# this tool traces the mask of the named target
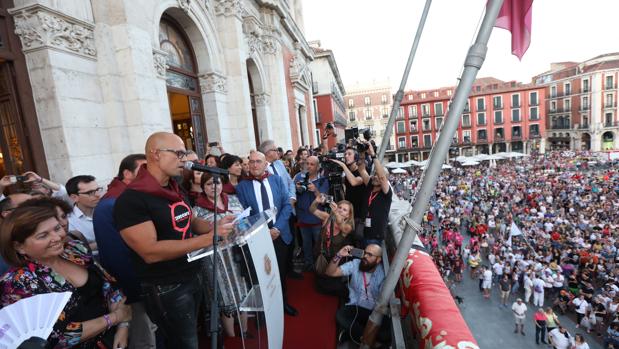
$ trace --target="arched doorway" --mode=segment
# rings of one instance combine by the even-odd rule
[[[586,151],[590,150],[591,148],[591,138],[590,134],[586,133],[584,133],[581,137],[581,150]]]
[[[248,78],[250,94],[251,104],[252,124],[256,147],[260,145],[261,142],[259,129],[258,124],[257,112],[256,105],[256,96],[253,81],[251,75],[248,70]]]
[[[173,131],[184,141],[186,148],[194,150],[201,159],[205,156],[207,136],[202,108],[202,103],[198,79],[196,59],[193,49],[187,37],[178,24],[168,16],[164,16],[160,22],[159,38],[161,50],[166,51],[168,68],[166,72],[166,81]]]
[[[602,150],[613,150],[614,146],[614,136],[613,132],[609,131],[606,132],[602,134]]]

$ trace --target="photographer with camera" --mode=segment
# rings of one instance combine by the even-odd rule
[[[296,189],[297,202],[295,206],[296,210],[297,223],[302,237],[302,246],[304,257],[304,270],[308,271],[313,269],[313,247],[316,243],[319,237],[321,228],[321,220],[310,212],[310,207],[316,196],[322,193],[327,193],[329,189],[328,179],[320,176],[320,165],[318,157],[314,156],[307,157],[307,172],[301,172],[294,177],[294,181]]]
[[[354,248],[350,245],[342,247],[329,264],[326,271],[327,276],[335,277],[350,276],[350,280],[348,284],[349,294],[349,302],[338,310],[336,314],[336,320],[340,330],[338,334],[338,341],[343,342],[348,336],[358,343],[378,297],[385,277],[385,273],[382,263],[382,248],[375,244],[370,244],[363,250]],[[390,339],[389,321],[383,321],[377,337],[380,342],[386,342]],[[339,265],[340,260],[347,257],[354,257],[352,261]]]

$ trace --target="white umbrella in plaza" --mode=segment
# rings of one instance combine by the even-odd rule
[[[442,169],[450,169],[454,168],[452,166],[447,164],[443,164],[442,167]],[[423,169],[425,170],[427,167],[427,163],[426,165],[422,166],[422,170]]]
[[[470,162],[465,162],[461,163],[461,166],[474,166],[479,165],[479,162],[475,161],[468,161]]]
[[[401,168],[397,168],[391,171],[393,172],[391,173],[396,174],[406,174],[407,172],[407,171]]]

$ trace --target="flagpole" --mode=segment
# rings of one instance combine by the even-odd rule
[[[367,349],[373,346],[384,316],[389,310],[388,303],[397,283],[410,249],[418,233],[421,229],[420,225],[439,177],[443,162],[448,151],[457,128],[472,86],[479,70],[483,64],[487,50],[487,44],[504,0],[490,0],[486,8],[486,12],[474,43],[469,50],[464,65],[464,69],[459,83],[456,89],[452,104],[438,140],[432,150],[428,166],[422,175],[422,182],[416,195],[414,204],[401,239],[399,243],[375,306],[365,328],[363,336],[363,342],[360,348]],[[392,109],[391,122],[394,115]],[[384,139],[381,146],[386,143]]]

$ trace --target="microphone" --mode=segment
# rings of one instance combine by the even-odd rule
[[[192,171],[208,172],[213,174],[222,175],[228,175],[230,171],[223,169],[222,169],[215,167],[211,167],[194,162],[188,161],[184,163],[184,169]]]

